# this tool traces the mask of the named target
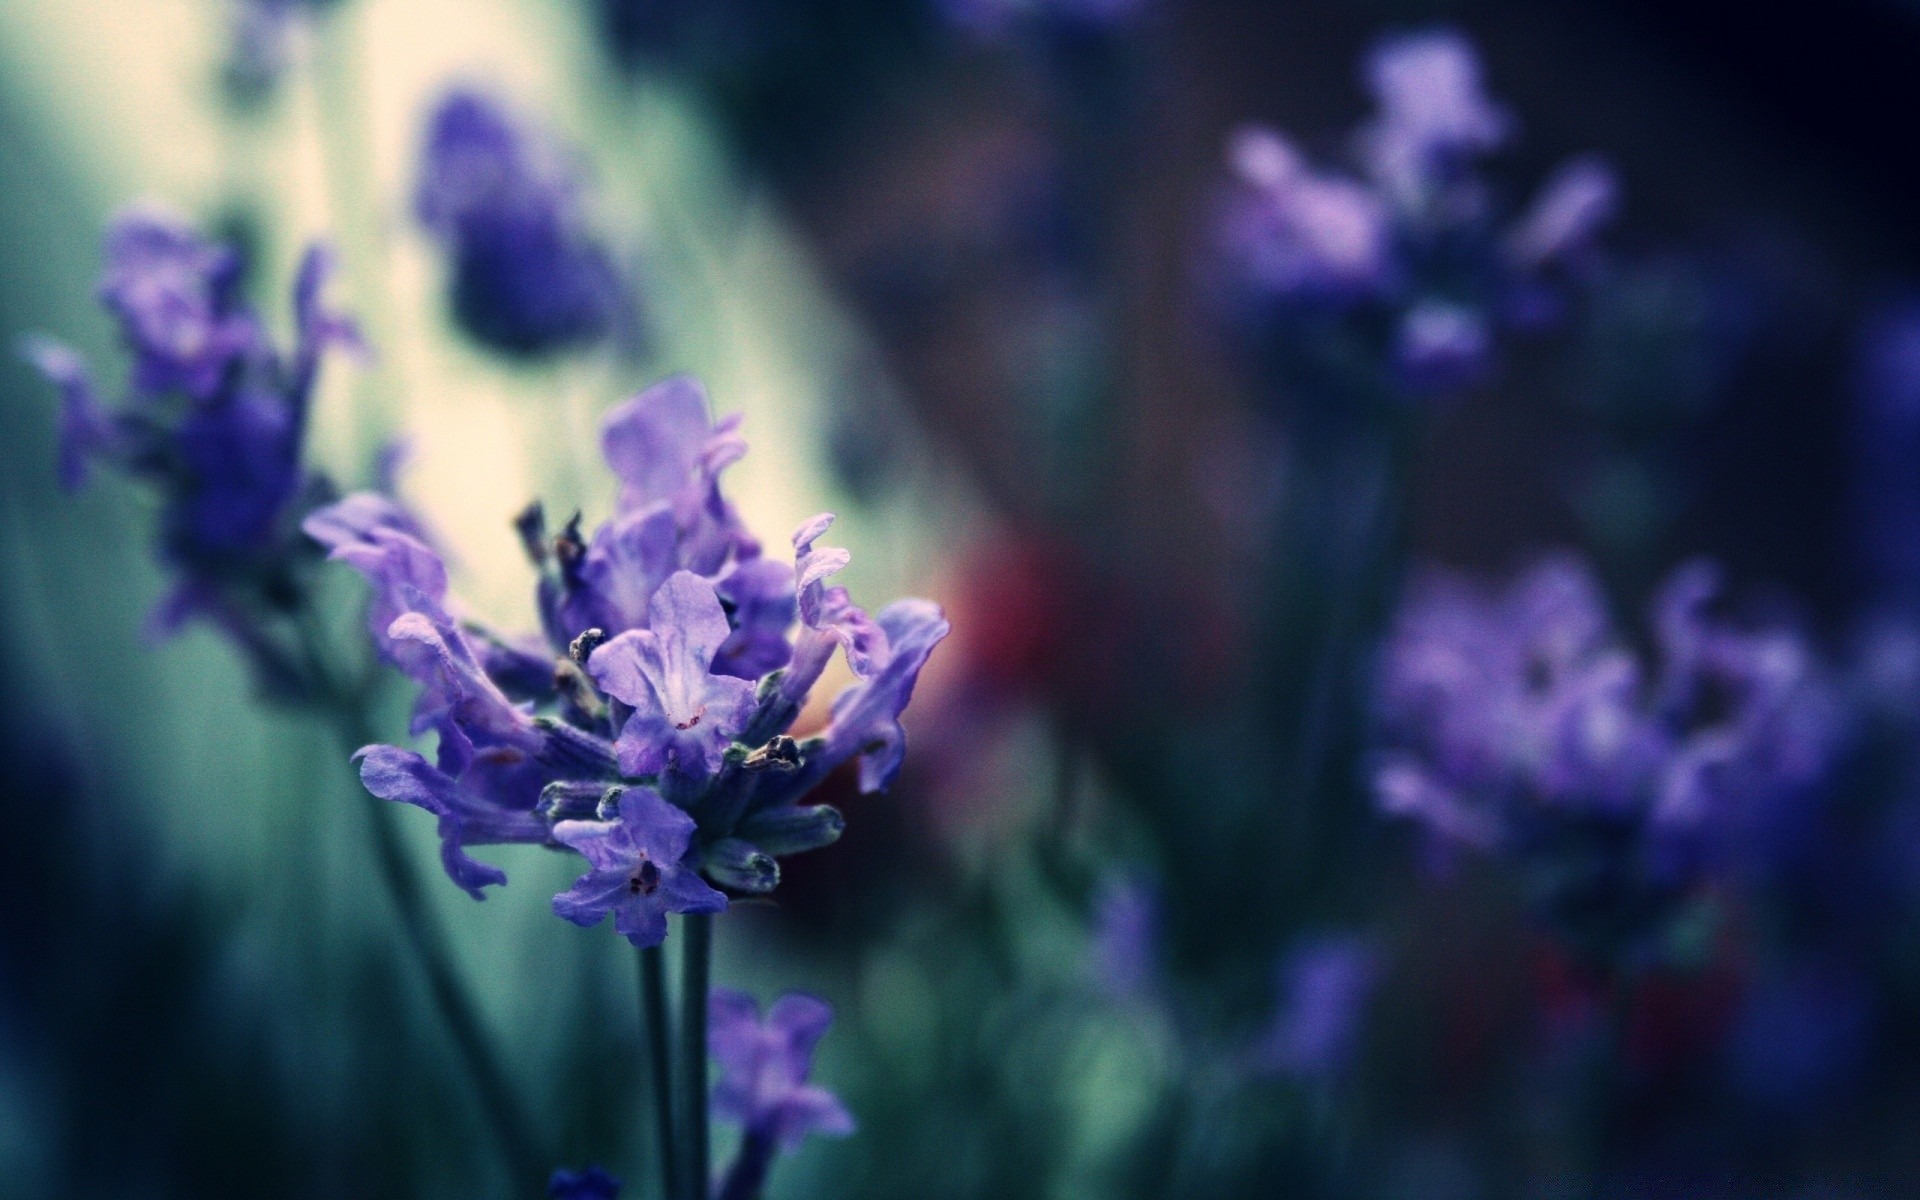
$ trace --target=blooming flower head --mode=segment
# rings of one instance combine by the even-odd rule
[[[1577,559],[1544,559],[1503,590],[1437,572],[1417,582],[1395,622],[1381,656],[1377,699],[1383,744],[1373,779],[1382,809],[1419,822],[1441,846],[1464,846],[1515,857],[1538,882],[1549,914],[1618,949],[1621,939],[1640,943],[1673,901],[1691,891],[1738,845],[1778,821],[1828,769],[1835,747],[1838,710],[1820,667],[1799,635],[1787,627],[1746,629],[1707,612],[1718,587],[1713,572],[1700,563],[1677,572],[1655,601],[1651,632],[1661,654],[1650,666],[1618,636],[1594,579]]]
[[[817,998],[792,992],[777,999],[762,1018],[758,1001],[744,993],[723,988],[712,991],[709,1008],[709,1046],[722,1071],[711,1100],[718,1117],[738,1124],[748,1136],[760,1135],[790,1151],[809,1135],[846,1136],[854,1131],[853,1118],[830,1091],[808,1082],[815,1048],[833,1019],[832,1007]]]
[[[373,793],[435,814],[448,876],[476,898],[506,876],[467,854],[469,846],[506,842],[543,843],[579,853],[591,869],[554,902],[558,916],[592,926],[612,913],[616,930],[640,946],[660,942],[669,913],[720,911],[728,893],[763,893],[778,884],[777,857],[829,844],[844,827],[838,811],[803,801],[829,771],[857,759],[862,791],[884,790],[898,772],[905,743],[899,720],[926,660],[948,629],[936,605],[902,600],[872,618],[825,580],[846,554],[816,546],[831,517],[814,518],[794,538],[797,566],[766,558],[721,490],[721,473],[745,451],[737,418],[712,419],[703,388],[679,377],[651,387],[609,414],[601,431],[604,456],[620,485],[614,513],[589,536],[574,521],[555,533],[534,505],[516,525],[535,572],[541,632],[531,638],[503,635],[461,617],[442,562],[412,519],[384,497],[357,494],[310,516],[306,531],[370,583],[369,630],[383,657],[419,684],[413,729],[440,739],[433,762],[413,750],[379,745],[360,752],[362,780]],[[799,742],[786,735],[835,649],[842,648],[854,675],[821,735]]]
[[[1226,154],[1229,178],[1215,227],[1215,259],[1238,330],[1252,339],[1256,360],[1278,367],[1289,390],[1357,397],[1449,395],[1484,378],[1495,363],[1501,333],[1534,326],[1558,310],[1558,295],[1586,276],[1572,269],[1590,256],[1597,231],[1613,214],[1616,190],[1611,172],[1593,157],[1577,158],[1552,177],[1528,207],[1508,221],[1477,169],[1479,160],[1509,140],[1515,121],[1484,92],[1474,46],[1458,32],[1441,30],[1384,39],[1366,59],[1364,74],[1376,110],[1354,138],[1354,170],[1313,165],[1287,136],[1265,127],[1243,127],[1230,137]]]
[[[464,87],[446,93],[430,119],[414,200],[416,215],[448,254],[450,307],[459,325],[483,344],[506,353],[536,355],[594,342],[626,331],[632,315],[628,287],[608,250],[587,229],[576,172],[540,132],[524,126],[487,93]]]
[[[60,475],[64,485],[78,487],[96,463],[143,481],[160,495],[161,556],[175,576],[175,589],[156,612],[155,626],[165,633],[192,615],[213,620],[249,653],[264,680],[289,672],[272,626],[292,609],[310,552],[297,527],[319,484],[302,461],[308,410],[324,354],[331,346],[359,346],[352,324],[323,307],[320,296],[332,264],[323,246],[304,255],[292,290],[297,342],[289,353],[277,347],[239,294],[240,261],[235,251],[208,242],[181,220],[158,210],[134,209],[115,217],[105,240],[106,268],[98,290],[102,303],[115,318],[132,361],[124,397],[112,406],[102,400],[84,361],[70,349],[45,338],[28,339],[23,353],[61,393]]]

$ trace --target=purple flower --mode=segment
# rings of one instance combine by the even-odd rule
[[[725,910],[726,898],[703,881],[696,870],[682,864],[696,828],[692,818],[647,787],[627,787],[619,795],[616,821],[562,821],[553,826],[553,838],[584,856],[591,868],[570,890],[553,898],[555,914],[581,927],[593,927],[612,912],[616,931],[638,947],[660,945],[667,933],[667,913],[711,913]]]
[[[545,778],[534,757],[513,746],[496,746],[473,756],[468,768],[452,775],[414,752],[391,746],[373,744],[357,753],[362,783],[375,797],[421,808],[437,817],[443,866],[449,878],[476,900],[484,899],[483,887],[506,883],[505,872],[467,856],[466,847],[477,844],[536,843],[548,841],[548,827],[533,811]]]
[[[930,652],[948,630],[937,606],[902,601],[872,620],[827,579],[847,555],[813,546],[830,517],[809,522],[796,538],[796,566],[765,559],[720,488],[720,474],[745,451],[737,417],[713,420],[703,388],[677,377],[648,388],[608,416],[602,450],[621,487],[615,513],[587,541],[576,519],[550,537],[539,505],[523,511],[515,526],[535,570],[543,639],[508,637],[457,617],[444,565],[420,523],[385,496],[355,495],[310,515],[305,530],[370,582],[369,630],[383,657],[420,685],[413,730],[438,734],[437,761],[388,747],[368,749],[376,794],[431,810],[439,819],[449,874],[471,894],[500,879],[497,871],[465,858],[464,847],[491,840],[546,841],[584,852],[597,871],[555,902],[562,916],[591,925],[615,905],[608,872],[620,865],[644,886],[620,903],[622,933],[653,938],[660,913],[725,902],[699,875],[735,892],[764,893],[778,884],[777,856],[825,846],[840,836],[845,821],[831,806],[803,804],[806,794],[837,766],[858,756],[866,789],[884,788],[898,770],[905,743],[899,720]],[[799,743],[786,734],[834,647],[843,645],[855,675],[824,734]],[[608,798],[624,790],[636,812],[606,822]],[[795,665],[790,633],[798,615],[806,662]]]
[[[1364,1020],[1365,1009],[1379,973],[1378,953],[1366,940],[1346,934],[1311,939],[1295,948],[1281,961],[1277,976],[1278,1005],[1271,1024],[1255,1048],[1254,1059],[1259,1069],[1284,1074],[1325,1079],[1349,1065]]]
[[[1617,201],[1613,175],[1593,158],[1574,159],[1546,184],[1528,209],[1510,221],[1497,193],[1478,173],[1478,160],[1507,141],[1515,122],[1484,92],[1478,58],[1465,36],[1446,30],[1386,39],[1369,55],[1364,73],[1377,110],[1354,139],[1357,171],[1312,165],[1288,136],[1256,126],[1235,132],[1227,146],[1229,186],[1217,218],[1213,253],[1233,331],[1247,337],[1249,361],[1272,374],[1281,394],[1360,408],[1395,397],[1412,399],[1456,394],[1491,375],[1503,335],[1534,330],[1566,309],[1561,293],[1589,282],[1587,274],[1568,269],[1585,260]]]
[[[152,628],[171,631],[188,615],[206,616],[231,635],[269,687],[291,680],[296,695],[300,672],[285,647],[287,614],[301,601],[301,566],[310,552],[298,529],[301,511],[319,491],[302,461],[310,400],[325,352],[333,346],[361,347],[351,323],[325,308],[320,297],[332,264],[323,247],[312,247],[304,257],[292,290],[297,339],[290,354],[276,347],[238,293],[238,255],[201,239],[187,224],[155,210],[133,210],[116,218],[107,234],[100,300],[115,317],[132,360],[125,397],[111,407],[100,399],[84,363],[70,350],[42,337],[24,343],[23,354],[61,393],[60,477],[66,486],[79,486],[95,462],[145,482],[159,494],[161,556],[177,579]]]
[[[1647,926],[1731,853],[1756,849],[1791,825],[1833,760],[1840,725],[1837,704],[1823,671],[1800,635],[1785,627],[1745,628],[1706,612],[1718,588],[1712,572],[1700,564],[1679,570],[1657,599],[1651,624],[1660,656],[1648,666],[1616,634],[1592,575],[1574,559],[1550,557],[1501,591],[1437,573],[1416,582],[1382,650],[1377,699],[1383,743],[1373,779],[1382,809],[1421,823],[1440,846],[1459,845],[1511,855],[1540,881],[1549,912],[1611,942],[1654,932]]]
[[[577,1171],[558,1169],[553,1172],[548,1185],[548,1200],[617,1200],[621,1187],[621,1181],[595,1165]]]
[[[835,699],[820,755],[824,764],[837,764],[857,755],[860,760],[859,782],[862,792],[883,791],[893,782],[905,757],[906,738],[898,719],[908,705],[920,672],[934,649],[952,628],[938,606],[922,599],[897,600],[878,615],[877,624],[887,637],[888,658],[869,677],[848,687]]]
[[[671,767],[684,775],[701,776],[716,770],[733,736],[742,730],[753,710],[754,688],[748,681],[712,671],[714,656],[732,633],[712,586],[691,572],[681,571],[669,578],[651,600],[652,624],[648,629],[630,630],[594,651],[589,661],[590,674],[604,691],[632,708],[616,743],[623,772],[635,776],[656,776]]]
[[[711,993],[709,1007],[709,1048],[722,1069],[711,1100],[715,1116],[739,1125],[749,1140],[763,1140],[790,1152],[809,1135],[847,1136],[855,1130],[853,1118],[830,1091],[808,1082],[815,1048],[833,1019],[832,1007],[815,997],[791,992],[775,1001],[762,1021],[758,1002],[748,994],[718,987]]]
[[[1376,294],[1386,287],[1395,269],[1387,209],[1373,192],[1356,181],[1311,170],[1291,143],[1274,131],[1255,127],[1234,134],[1228,156],[1239,187],[1221,226],[1226,251],[1247,285],[1258,293],[1286,300],[1303,299],[1342,303]]]
[[[241,306],[239,292],[241,261],[234,251],[207,243],[176,217],[155,210],[135,209],[118,216],[110,228],[105,247],[107,266],[98,290],[102,304],[117,317],[134,362],[131,387],[135,393],[149,396],[177,390],[197,400],[211,399],[221,388],[232,363],[253,353],[262,345],[263,334],[256,319]]]
[[[632,318],[627,286],[608,251],[586,231],[575,170],[539,133],[523,127],[495,98],[463,86],[444,96],[430,119],[414,201],[417,218],[439,241],[451,259],[450,304],[460,326],[482,343],[507,353],[537,355],[597,341],[625,331]]]
[[[1600,229],[1612,219],[1617,209],[1619,184],[1611,168],[1594,156],[1582,156],[1565,163],[1540,189],[1531,204],[1507,233],[1507,249],[1510,259],[1523,270],[1536,270],[1552,263],[1573,260],[1589,251]]]
[[[1422,207],[1460,164],[1497,148],[1510,134],[1513,122],[1506,112],[1484,94],[1478,56],[1469,40],[1454,30],[1442,30],[1385,39],[1367,57],[1364,76],[1378,108],[1376,118],[1361,134],[1362,149],[1372,173],[1387,194],[1408,207]]]

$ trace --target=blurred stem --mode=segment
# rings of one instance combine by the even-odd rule
[[[429,910],[420,878],[402,842],[391,804],[363,790],[373,839],[375,865],[399,920],[407,944],[425,972],[432,999],[479,1096],[484,1115],[493,1128],[493,1140],[517,1189],[535,1186],[545,1175],[544,1159],[532,1146],[530,1117],[521,1106],[457,968],[444,931]],[[313,619],[299,622],[308,669],[324,697],[324,709],[348,754],[378,740],[368,716],[368,688],[343,684],[329,667]]]
[[[748,1131],[732,1164],[722,1181],[717,1200],[759,1200],[772,1162],[775,1146],[774,1138],[769,1130],[753,1129]]]
[[[405,393],[398,366],[398,326],[394,316],[390,265],[377,185],[366,84],[357,27],[360,14],[356,6],[345,6],[324,19],[313,63],[312,76],[328,202],[355,312],[368,340],[380,357],[356,375],[351,430],[351,449],[357,469],[364,469],[384,435],[390,414],[397,412]]]
[[[639,956],[643,1028],[647,1049],[651,1106],[661,1165],[662,1193],[665,1200],[676,1200],[682,1194],[675,1133],[667,986],[664,949],[657,945],[640,949]]]
[[[678,1102],[682,1127],[684,1200],[708,1200],[710,1193],[707,1018],[712,940],[712,915],[704,913],[688,913],[682,919],[683,962],[681,975],[682,1009],[680,1016],[682,1086]]]

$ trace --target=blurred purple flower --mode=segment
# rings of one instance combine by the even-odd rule
[[[1326,1079],[1342,1071],[1351,1061],[1379,970],[1378,953],[1365,939],[1350,935],[1334,935],[1309,940],[1295,947],[1281,961],[1277,975],[1278,1004],[1271,1024],[1254,1049],[1254,1062],[1259,1069],[1293,1076]]]
[[[1544,185],[1530,207],[1510,220],[1478,172],[1477,161],[1509,140],[1514,118],[1484,94],[1478,57],[1463,34],[1445,30],[1385,39],[1369,54],[1364,71],[1376,112],[1354,137],[1358,174],[1316,167],[1281,133],[1256,126],[1234,132],[1227,147],[1229,182],[1214,228],[1213,257],[1228,312],[1256,362],[1281,371],[1285,390],[1338,395],[1364,403],[1383,395],[1441,396],[1485,380],[1497,362],[1500,338],[1547,322],[1564,309],[1560,294],[1587,282],[1587,274],[1565,269],[1590,258],[1599,228],[1613,215],[1617,191],[1611,171],[1592,157],[1574,158]]]
[[[622,1182],[598,1166],[589,1166],[579,1170],[556,1169],[549,1180],[547,1194],[550,1200],[618,1200]]]
[[[429,122],[414,199],[416,216],[441,244],[451,260],[449,289],[452,312],[462,328],[485,345],[510,354],[541,355],[630,332],[632,309],[628,286],[607,249],[588,232],[578,190],[578,172],[540,132],[521,125],[493,96],[460,86],[443,96]]]
[[[1831,765],[1841,724],[1835,694],[1802,636],[1784,626],[1747,630],[1706,613],[1718,586],[1712,570],[1699,563],[1677,572],[1655,602],[1651,629],[1661,652],[1657,670],[1649,669],[1617,636],[1594,578],[1578,560],[1559,556],[1543,560],[1502,591],[1439,572],[1415,581],[1382,651],[1377,698],[1383,745],[1373,781],[1383,810],[1418,821],[1438,842],[1513,855],[1537,871],[1553,915],[1603,924],[1627,911],[1650,913],[1687,890],[1726,855],[1787,826]],[[1649,931],[1637,916],[1606,936],[1636,937]]]
[[[153,209],[133,209],[115,218],[105,240],[106,267],[98,295],[117,322],[132,360],[125,397],[112,407],[102,401],[80,356],[47,338],[27,338],[22,353],[61,393],[59,474],[65,486],[79,487],[96,461],[151,485],[161,496],[161,556],[176,578],[174,589],[158,611],[154,629],[168,633],[191,615],[204,617],[232,635],[265,681],[295,675],[266,628],[286,613],[298,591],[298,566],[309,554],[296,526],[317,485],[302,461],[309,406],[325,352],[334,347],[362,348],[352,324],[324,307],[320,297],[332,263],[322,246],[309,248],[292,287],[297,341],[289,354],[277,348],[239,296],[239,256],[199,237],[184,221]]]
[[[854,1119],[830,1091],[808,1082],[815,1048],[832,1020],[832,1008],[818,998],[791,992],[776,1000],[762,1021],[758,1001],[743,992],[714,988],[709,1003],[709,1046],[722,1071],[711,1098],[715,1115],[742,1127],[741,1149],[718,1190],[719,1200],[748,1200],[759,1195],[776,1150],[793,1151],[808,1135],[847,1136],[855,1130]]]

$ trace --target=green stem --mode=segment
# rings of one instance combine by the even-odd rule
[[[369,803],[368,816],[374,844],[374,862],[400,923],[406,943],[425,972],[432,999],[477,1092],[484,1115],[493,1128],[494,1141],[516,1188],[534,1186],[545,1174],[544,1160],[533,1148],[530,1116],[521,1106],[458,971],[443,930],[429,912],[420,877],[402,843],[391,804],[362,791]],[[373,740],[366,718],[357,705],[334,704],[335,730],[351,751]]]
[[[651,1101],[661,1165],[662,1194],[665,1200],[677,1200],[681,1190],[675,1129],[668,1001],[664,951],[660,945],[642,948],[639,954],[643,1026],[650,1079]]]
[[[533,1147],[531,1119],[519,1101],[459,973],[443,930],[430,912],[418,872],[403,846],[391,804],[363,790],[373,839],[375,866],[400,922],[405,941],[426,974],[431,997],[478,1094],[483,1113],[493,1128],[494,1140],[516,1189],[534,1186],[545,1175],[545,1160]],[[368,688],[344,683],[332,670],[314,619],[310,616],[298,622],[305,669],[325,703],[325,709],[344,748],[350,754],[377,740],[367,714]]]
[[[681,936],[683,947],[681,1034],[681,1060],[682,1086],[679,1098],[684,1166],[684,1200],[709,1200],[710,1186],[707,1018],[712,938],[712,914],[688,913],[681,920]]]

